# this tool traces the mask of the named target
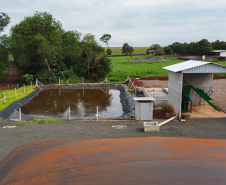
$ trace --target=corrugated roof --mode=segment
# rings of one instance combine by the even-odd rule
[[[176,64],[164,67],[163,68],[170,71],[175,72],[177,72],[189,69],[200,66],[204,65],[210,62],[205,62],[193,60],[190,60]]]
[[[225,73],[226,71],[226,66],[221,65],[209,62],[198,61],[194,60],[190,60],[176,64],[164,67],[163,68],[170,71],[174,72],[189,73]]]

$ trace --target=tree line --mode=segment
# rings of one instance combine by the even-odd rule
[[[13,55],[15,64],[22,74],[24,79],[30,79],[38,77],[43,83],[52,83],[56,82],[58,78],[65,79],[82,77],[90,81],[96,81],[105,77],[112,70],[111,62],[105,53],[104,48],[98,45],[94,35],[89,33],[84,35],[77,31],[65,31],[60,22],[54,19],[52,15],[46,12],[35,12],[34,16],[26,17],[22,21],[11,28],[11,34],[8,36],[1,36],[0,42],[2,47]]]
[[[5,37],[6,36],[1,36],[0,39],[0,72],[1,74],[4,69],[5,71],[6,66],[6,62],[4,62],[8,60],[8,50],[6,46],[8,44],[4,41],[7,40]],[[4,28],[9,24],[10,20],[10,18],[6,13],[0,12],[0,33],[3,32]]]
[[[171,54],[182,55],[200,55],[198,56],[206,55],[210,54],[213,50],[226,50],[226,42],[217,40],[216,41],[211,43],[207,39],[203,39],[197,42],[186,43],[183,43],[175,42],[165,47],[162,47],[158,44],[154,44],[147,49],[147,54],[159,55],[166,54],[173,55]]]

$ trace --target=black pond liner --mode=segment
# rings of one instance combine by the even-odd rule
[[[75,85],[55,86],[51,86],[41,87],[36,90],[27,96],[12,103],[7,107],[1,111],[0,112],[0,117],[4,119],[10,119],[13,113],[17,115],[12,117],[17,117],[19,120],[18,108],[22,107],[24,105],[37,95],[43,90],[50,89],[97,89],[101,88],[110,89],[116,89],[120,91],[120,100],[123,110],[123,115],[115,118],[109,118],[112,120],[126,120],[130,118],[129,116],[134,114],[134,110],[135,104],[133,98],[127,90],[124,85],[118,84],[108,84],[104,85]],[[31,120],[39,117],[35,116],[27,115],[22,114],[22,119],[25,120]],[[85,118],[83,119],[71,119],[74,120],[88,120]],[[88,119],[89,120],[95,120],[95,118],[90,118],[92,119]]]

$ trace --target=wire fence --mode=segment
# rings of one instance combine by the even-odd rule
[[[0,91],[0,111],[6,107],[11,103],[17,100],[26,96],[35,90],[35,89],[32,88],[35,86],[30,86],[20,85],[20,86],[16,84],[11,84],[15,86],[9,86],[12,88],[9,90],[4,90]]]

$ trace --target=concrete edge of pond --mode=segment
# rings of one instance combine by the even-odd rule
[[[97,89],[101,88],[110,89],[116,89],[120,91],[120,101],[122,105],[123,111],[123,115],[119,117],[116,118],[112,118],[112,120],[128,120],[130,115],[134,115],[134,102],[133,98],[130,94],[126,89],[125,85],[119,84],[104,84],[102,85],[75,85],[55,86],[44,86],[40,87],[33,92],[27,96],[12,103],[7,107],[1,111],[0,112],[0,117],[4,119],[10,119],[11,115],[19,108],[28,102],[36,96],[43,90],[50,89]],[[23,116],[22,120],[29,120],[34,119],[39,117],[30,116],[27,116],[22,114]]]

